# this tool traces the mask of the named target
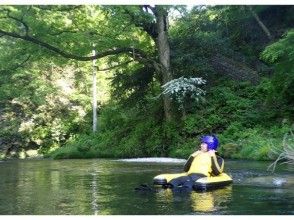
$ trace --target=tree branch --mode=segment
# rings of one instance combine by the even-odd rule
[[[151,36],[155,42],[158,34],[156,30],[156,26],[154,22],[152,21],[147,21],[146,19],[142,19],[142,17],[138,16],[137,16],[131,11],[127,8],[125,6],[124,11],[125,13],[130,16],[131,21],[138,27],[143,29],[147,34]],[[152,9],[150,7],[146,6],[138,6],[141,11],[146,15],[144,16],[150,16],[150,15],[146,10],[146,12],[142,9],[147,7],[148,10],[148,8]]]
[[[47,33],[52,36],[56,36],[60,35],[64,33],[78,33],[78,31],[72,30],[60,30],[60,31],[53,33]]]
[[[154,6],[153,8],[151,5],[143,5],[143,6],[146,10],[147,13],[149,8],[151,10],[154,15],[156,10]]]
[[[260,19],[257,13],[253,10],[252,6],[248,6],[249,10],[250,11],[257,22],[268,38],[270,40],[274,39],[273,38],[269,30]]]
[[[7,17],[1,17],[1,19],[9,19],[9,18],[19,23],[24,27],[25,31],[25,35],[28,35],[29,30],[29,26],[22,20],[24,19],[21,19],[11,16],[10,11],[11,13],[11,11],[7,9],[3,9],[3,12],[4,10],[7,14]]]
[[[28,55],[26,59],[24,59],[21,63],[17,64],[14,68],[11,69],[14,70],[15,70],[21,67],[27,62],[28,62],[31,57],[31,55]]]
[[[48,50],[56,53],[66,58],[82,61],[88,61],[105,57],[110,55],[114,55],[123,53],[128,54],[139,60],[147,59],[147,57],[143,51],[139,49],[128,47],[114,48],[98,53],[94,56],[82,56],[69,53],[62,50],[57,47],[51,45],[36,38],[27,35],[23,36],[19,34],[12,32],[8,32],[0,29],[0,34],[19,39],[35,44],[47,49]]]
[[[10,68],[8,69],[10,70],[0,69],[0,72],[5,71],[14,71],[19,68],[23,66],[24,66],[25,63],[28,62],[31,57],[31,55],[28,55],[23,61],[15,65],[14,67]]]

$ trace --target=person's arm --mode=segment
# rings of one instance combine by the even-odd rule
[[[224,169],[224,162],[223,157],[222,159],[219,155],[218,157],[214,152],[211,157],[212,171],[212,175],[215,176],[216,176],[222,173]]]

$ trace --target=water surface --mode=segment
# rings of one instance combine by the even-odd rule
[[[158,189],[156,193],[146,192],[137,192],[133,189],[142,183],[151,184],[153,176],[163,173],[174,173],[182,171],[183,161],[169,161],[168,163],[151,161],[92,159],[94,160],[15,160],[0,162],[0,214],[4,215],[8,214],[13,215],[21,214],[40,215],[62,214],[105,215],[146,215],[166,215],[183,214],[187,215],[204,214],[294,214],[293,202],[294,194],[293,187],[278,187],[268,182],[262,183],[246,182],[249,178],[264,177],[271,175],[266,169],[270,162],[234,161],[226,161],[226,172],[233,177],[234,181],[233,185],[225,188],[209,192],[197,192],[177,191]],[[278,178],[293,178],[293,171],[289,165],[278,166]]]

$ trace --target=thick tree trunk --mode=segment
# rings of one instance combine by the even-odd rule
[[[155,10],[156,22],[157,35],[156,42],[158,50],[160,64],[162,65],[162,71],[161,69],[162,74],[163,84],[164,84],[172,80],[172,76],[170,68],[170,48],[168,40],[168,22],[167,11],[161,8],[161,6],[156,6]],[[167,121],[170,121],[172,117],[172,104],[170,99],[166,96],[163,97],[164,111],[165,117]]]

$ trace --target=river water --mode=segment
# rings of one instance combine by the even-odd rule
[[[293,179],[293,171],[291,165],[282,165],[278,167],[274,175],[266,171],[269,162],[259,162],[226,160],[225,168],[227,173],[233,177],[234,183],[228,187],[208,192],[182,191],[173,191],[169,189],[158,189],[154,192],[138,192],[133,189],[143,183],[151,184],[154,176],[163,173],[173,173],[182,172],[183,160],[161,160],[157,161],[149,160],[117,160],[103,159],[81,160],[13,160],[0,162],[0,215],[27,215],[58,215],[62,214],[79,215],[168,215],[222,214],[239,215],[281,214],[294,215],[294,190],[293,185],[287,186],[276,184],[271,179],[286,180]]]

